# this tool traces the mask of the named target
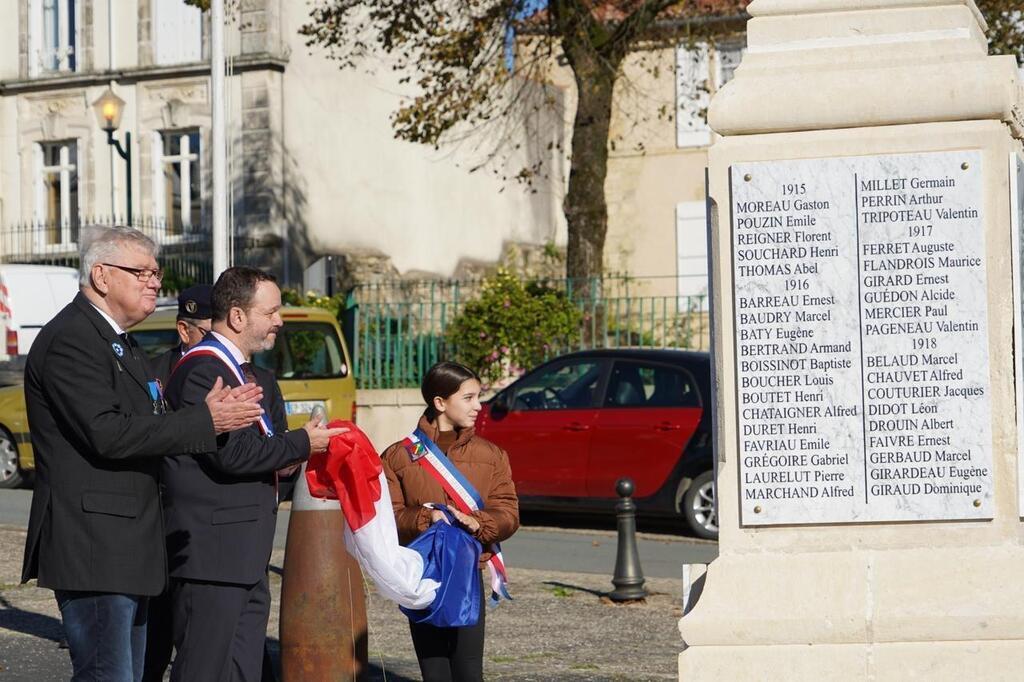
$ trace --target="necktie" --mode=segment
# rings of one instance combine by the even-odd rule
[[[136,343],[134,339],[130,333],[126,332],[122,332],[118,335],[124,343],[130,354],[132,358],[136,358]]]
[[[243,362],[240,366],[244,378],[247,383],[257,383],[255,372],[253,371],[252,364],[248,362]]]

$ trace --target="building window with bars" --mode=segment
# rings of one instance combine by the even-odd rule
[[[153,142],[154,156],[154,213],[164,226],[168,236],[179,236],[198,228],[201,223],[200,132],[196,129],[184,130],[162,131],[154,134]]]
[[[78,239],[79,215],[79,165],[77,140],[42,142],[35,144],[35,219],[41,228],[37,231],[37,246],[44,248],[56,246],[74,246]]]
[[[80,20],[80,2],[76,0],[30,0],[29,11],[30,75],[63,71],[72,72],[79,70],[78,57],[76,49],[78,43]]]

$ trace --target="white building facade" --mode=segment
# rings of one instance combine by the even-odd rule
[[[487,171],[471,173],[472,153],[459,148],[437,150],[394,140],[389,116],[399,104],[403,88],[387,68],[342,71],[319,50],[307,48],[297,29],[309,18],[307,4],[277,0],[248,0],[237,5],[225,32],[229,59],[227,85],[229,208],[234,260],[271,268],[287,282],[301,284],[308,268],[324,255],[335,255],[357,280],[375,277],[460,276],[478,264],[498,262],[511,244],[526,250],[565,245],[563,159],[549,159],[550,175],[529,193]],[[0,44],[0,260],[58,260],[76,252],[81,224],[126,216],[129,181],[134,221],[154,233],[188,279],[203,279],[211,223],[209,16],[179,0],[12,0],[0,4],[0,23],[20,38]],[[620,132],[627,142],[612,154],[608,184],[610,223],[606,260],[611,270],[697,283],[673,285],[681,293],[703,289],[703,211],[705,148],[711,141],[700,102],[710,77],[712,89],[726,77],[736,55],[705,50],[697,60],[682,60],[669,99],[696,103],[692,115]],[[91,104],[109,87],[126,102],[117,140],[131,132],[132,177],[97,123]],[[642,137],[642,153],[631,141]]]

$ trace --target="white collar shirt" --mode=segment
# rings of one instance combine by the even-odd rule
[[[90,301],[90,303],[94,308],[112,327],[117,335],[121,335],[125,332],[113,318],[103,310]]]
[[[217,340],[221,342],[239,365],[249,362],[233,342],[213,330],[211,333]]]

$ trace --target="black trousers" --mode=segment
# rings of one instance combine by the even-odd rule
[[[171,661],[173,642],[172,617],[172,603],[170,591],[168,588],[158,596],[149,598],[147,630],[145,656],[145,664],[142,682],[162,682],[166,670]]]
[[[270,596],[267,578],[253,585],[202,582],[187,580],[172,580],[174,646],[177,652],[171,670],[171,682],[260,682],[264,658],[264,646],[270,607]]]
[[[149,605],[144,669],[142,682],[162,682],[165,673],[171,662],[173,646],[173,605],[170,588],[160,595],[149,599]],[[265,643],[263,655],[263,666],[261,682],[276,682],[276,677],[268,649]]]
[[[486,608],[487,597],[490,591],[489,585],[483,581],[478,622],[473,626],[453,628],[441,628],[425,624],[410,624],[412,639],[424,682],[483,682],[483,658]]]

